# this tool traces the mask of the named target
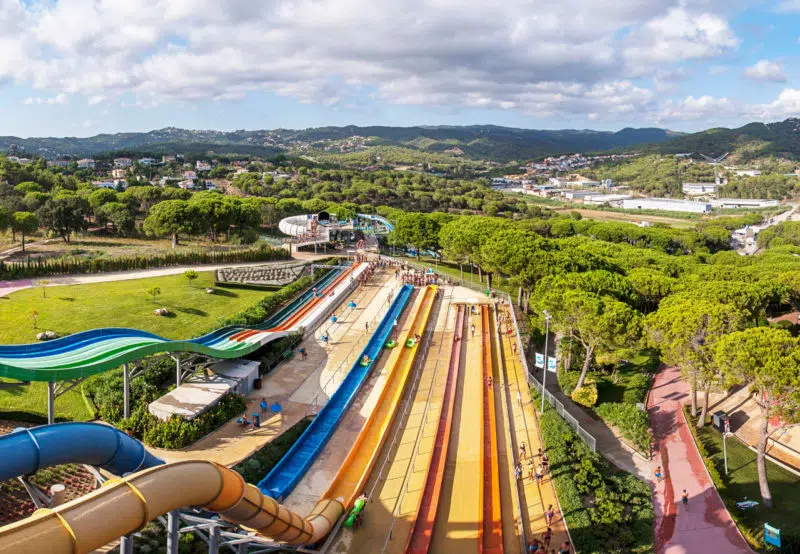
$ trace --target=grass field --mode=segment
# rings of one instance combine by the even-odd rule
[[[189,338],[214,327],[219,318],[227,317],[252,305],[269,293],[241,288],[229,289],[215,287],[215,294],[205,294],[205,287],[213,286],[214,276],[212,272],[202,272],[190,288],[183,275],[179,275],[92,284],[47,287],[45,299],[40,289],[28,289],[0,298],[0,344],[17,344],[35,342],[36,333],[43,330],[52,330],[62,335],[100,327],[130,327],[145,330],[173,339]],[[37,421],[46,415],[46,384],[33,383],[27,386],[0,389],[0,419]],[[91,416],[78,388],[57,399],[56,406],[58,419],[86,420]],[[168,308],[173,315],[165,317],[155,316],[152,311],[160,305]],[[155,303],[146,292],[152,286],[160,286],[161,292]],[[38,329],[34,329],[31,314],[32,309],[38,312]]]
[[[787,552],[800,552],[800,478],[774,464],[767,462],[767,473],[774,504],[773,509],[767,509],[760,505],[755,508],[744,511],[737,508],[735,503],[746,498],[760,502],[760,496],[756,464],[756,454],[736,438],[727,440],[727,451],[729,474],[725,477],[723,453],[722,435],[707,424],[703,429],[697,430],[697,436],[707,451],[723,482],[723,487],[717,487],[728,509],[746,536],[753,537],[759,546],[763,545],[763,526],[765,522],[780,529],[783,541],[792,540],[794,550],[786,548]]]

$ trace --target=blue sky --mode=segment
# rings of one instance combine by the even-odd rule
[[[150,0],[140,3],[97,0],[0,0],[0,136],[87,136],[104,132],[143,131],[169,126],[219,130],[348,125],[493,124],[533,128],[596,128],[660,126],[685,131],[800,116],[800,0],[739,1],[735,0],[618,0],[612,4],[586,0],[507,0],[500,6],[456,0],[277,0],[265,2],[246,0]]]

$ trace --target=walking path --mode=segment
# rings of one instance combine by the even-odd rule
[[[694,443],[690,430],[682,413],[682,407],[689,398],[689,387],[680,377],[679,368],[665,367],[656,374],[648,403],[648,409],[656,443],[656,454],[653,467],[661,465],[663,477],[661,481],[652,483],[656,554],[672,554],[721,552],[726,554],[747,553],[751,552],[730,516],[712,482]],[[687,507],[680,506],[683,489],[689,494]]]
[[[565,410],[576,419],[583,428],[596,439],[596,450],[619,469],[632,474],[646,482],[650,479],[651,471],[651,463],[629,446],[602,421],[591,417],[581,408],[574,403],[571,398],[563,393],[554,374],[548,374],[546,388],[555,398],[563,404]],[[529,364],[534,376],[541,381],[542,377],[542,371]]]
[[[45,276],[35,279],[25,279],[6,281],[0,281],[0,297],[35,286],[37,281],[44,280],[48,282],[47,286],[86,284],[137,279],[181,274],[190,269],[197,271],[213,271],[225,268],[260,266],[273,264],[278,265],[285,264],[292,261],[291,259],[268,262],[252,262],[217,264],[183,265],[132,271],[100,273],[96,274],[81,274],[54,276]],[[306,253],[298,253],[293,255],[294,260],[313,260],[337,256],[334,254],[325,256]]]

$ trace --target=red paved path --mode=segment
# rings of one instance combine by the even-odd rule
[[[689,400],[689,387],[680,377],[680,369],[664,367],[656,375],[648,404],[648,409],[656,443],[656,454],[652,468],[660,465],[662,469],[662,482],[655,483],[652,476],[656,554],[666,554],[751,553],[712,484],[680,410]],[[689,498],[687,511],[680,503],[683,488],[687,491]]]

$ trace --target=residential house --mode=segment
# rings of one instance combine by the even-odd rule
[[[116,168],[111,171],[111,173],[113,178],[117,179],[121,179],[125,178],[125,177],[128,172],[128,170],[123,168]]]
[[[78,168],[81,169],[94,169],[95,167],[95,160],[93,159],[82,159],[77,161]]]
[[[195,167],[197,171],[210,171],[212,167],[210,163],[206,161],[202,161],[198,160]]]
[[[156,159],[147,157],[143,158],[140,158],[138,161],[139,164],[146,166],[150,166],[154,164],[158,163]]]
[[[63,160],[52,160],[47,162],[47,166],[50,167],[60,167],[65,168],[69,165],[70,161],[71,160],[65,160],[61,159]]]
[[[125,157],[121,158],[116,158],[113,160],[114,168],[130,168],[133,164],[133,160],[130,158]]]
[[[195,171],[188,170],[183,172],[183,178],[186,180],[193,180],[197,178],[197,175]]]
[[[176,161],[176,156],[174,155],[165,155],[163,156],[162,157],[162,163],[172,163]]]

